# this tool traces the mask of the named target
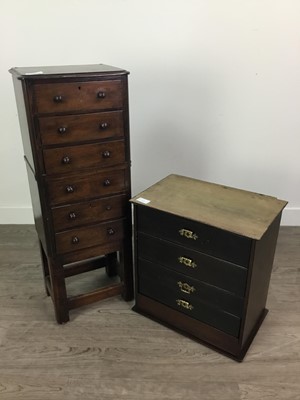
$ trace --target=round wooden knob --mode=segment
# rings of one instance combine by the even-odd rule
[[[115,233],[114,229],[110,228],[107,229],[107,234],[110,235],[110,236],[115,234]]]
[[[73,236],[75,237],[72,237],[72,243],[74,244],[78,244],[79,242],[79,238],[77,236]]]
[[[99,128],[103,130],[108,128],[108,123],[104,122],[102,123],[101,123],[99,127],[101,127]]]
[[[58,103],[62,102],[63,99],[61,95],[56,95],[55,97],[54,95],[53,101],[56,103]]]
[[[110,205],[108,205],[105,207],[107,211],[110,211],[112,208],[112,206]]]
[[[62,158],[62,163],[65,164],[69,164],[71,160],[68,156],[66,156]]]
[[[103,185],[106,186],[106,187],[111,185],[111,181],[109,179],[105,179],[107,180],[104,180]]]
[[[102,91],[100,91],[99,93],[98,91],[97,97],[101,99],[105,98],[106,97],[106,93]]]
[[[69,193],[73,193],[74,191],[74,186],[70,185],[66,186],[66,192]]]
[[[103,152],[102,155],[103,158],[110,158],[111,154],[110,151],[107,150]]]
[[[67,130],[66,127],[59,127],[58,130],[59,135],[60,134],[64,134],[66,131]]]
[[[69,215],[69,219],[73,220],[77,217],[76,216],[75,212],[70,212]]]

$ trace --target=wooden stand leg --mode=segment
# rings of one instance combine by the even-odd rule
[[[49,270],[50,274],[51,294],[54,306],[56,319],[59,324],[61,324],[69,321],[69,311],[67,295],[65,281],[65,276],[63,266],[59,262],[52,260],[48,260]]]
[[[50,296],[50,293],[48,288],[47,281],[49,281],[50,277],[49,276],[49,270],[48,261],[46,255],[42,246],[41,242],[39,241],[40,254],[41,254],[42,265],[44,280],[45,290],[47,295]]]
[[[69,321],[69,310],[115,295],[121,294],[125,301],[133,300],[133,273],[132,269],[131,238],[123,240],[122,246],[118,246],[118,250],[110,253],[106,253],[105,257],[92,261],[72,264],[69,259],[62,257],[55,257],[47,256],[41,244],[40,245],[46,291],[49,296],[50,293],[53,303],[57,323],[62,324]],[[66,281],[67,277],[93,270],[105,266],[108,277],[119,275],[121,282],[111,284],[86,293],[67,298]]]

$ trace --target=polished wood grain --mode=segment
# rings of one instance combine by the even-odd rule
[[[112,219],[120,218],[125,215],[127,200],[125,195],[116,195],[90,201],[52,208],[53,221],[55,232],[61,231],[85,224],[90,224]]]
[[[131,233],[132,232],[131,209],[128,201],[131,196],[129,125],[128,104],[128,72],[122,69],[100,65],[13,68],[8,72],[12,74],[22,135],[36,230],[39,238],[46,292],[52,298],[57,322],[64,323],[69,320],[68,309],[87,304],[121,292],[124,299],[129,300],[133,299],[133,273]],[[69,294],[65,284],[65,277],[90,270],[90,258],[102,259],[106,257],[105,270],[108,276],[120,275],[119,287],[108,285],[91,291],[76,298],[68,298]],[[106,203],[108,197],[116,195],[124,196],[122,203]],[[87,265],[78,267],[78,263]],[[106,204],[102,213],[104,200]]]
[[[269,292],[267,305],[270,311],[242,363],[238,363],[131,310],[132,303],[126,303],[118,296],[70,312],[71,324],[58,325],[54,318],[51,300],[46,295],[42,284],[41,263],[37,238],[33,226],[1,225],[0,230],[0,394],[1,400],[96,400],[141,400],[298,400],[300,391],[300,227],[281,227],[279,235]],[[100,276],[98,270],[82,275],[68,278],[68,286],[71,293],[76,294],[83,287],[91,290],[97,276],[99,280],[107,278]]]
[[[82,146],[73,146],[54,148],[44,150],[44,159],[46,172],[48,175],[60,173],[64,173],[72,172],[86,168],[95,168],[110,167],[117,164],[121,164],[125,162],[125,142],[120,140],[118,141],[112,141],[99,143],[80,145]]]
[[[95,171],[68,176],[63,175],[57,178],[49,178],[46,183],[49,196],[49,203],[54,206],[61,204],[68,204],[90,199],[102,197],[124,192],[126,185],[126,170],[124,167],[119,169]]]
[[[111,111],[109,112],[105,112],[88,114],[72,115],[65,115],[46,117],[41,117],[38,119],[39,123],[39,130],[43,145],[78,143],[86,141],[92,141],[120,137],[124,136],[123,119],[123,111]]]
[[[39,84],[35,85],[33,95],[36,100],[37,113],[51,113],[66,112],[88,110],[103,110],[122,107],[122,85],[120,80],[115,80],[113,81],[77,82],[73,83],[61,83]]]

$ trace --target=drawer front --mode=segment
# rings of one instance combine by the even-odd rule
[[[151,286],[158,288],[157,292],[159,297],[160,293],[159,287],[168,293],[172,299],[176,299],[182,296],[191,303],[201,301],[206,303],[221,310],[232,314],[241,318],[244,299],[229,292],[179,273],[173,271],[169,269],[143,259],[139,259],[138,264],[139,265],[138,272],[140,287],[144,285],[144,280],[147,281],[152,282]],[[158,282],[162,282],[161,288],[158,284]]]
[[[73,176],[48,180],[47,181],[48,198],[49,198],[50,205],[54,205],[77,202],[82,200],[89,199],[116,194],[125,190],[125,169],[120,170],[106,171],[105,172],[89,174],[82,174],[78,176]]]
[[[64,83],[42,84],[36,84],[34,87],[34,97],[36,108],[38,113],[54,113],[89,110],[103,110],[107,109],[120,108],[123,106],[122,91],[122,84],[120,80],[114,80],[112,81],[100,81],[86,82]]]
[[[45,169],[47,174],[65,173],[88,168],[108,167],[125,162],[125,145],[123,140],[118,141],[114,141],[101,143],[89,144],[78,146],[58,147],[60,148],[47,149],[43,151],[44,157]]]
[[[232,262],[239,265],[247,267],[249,262],[251,243],[250,239],[231,233],[203,224],[167,213],[143,206],[137,206],[138,231],[146,234],[173,242],[178,244],[213,256],[222,259]]]
[[[92,226],[83,228],[77,228],[64,232],[55,234],[57,253],[65,253],[85,248],[101,245],[105,243],[109,244],[111,242],[117,241],[123,239],[124,234],[123,220],[108,222],[97,225]]]
[[[160,302],[176,310],[184,313],[200,321],[210,325],[227,333],[234,336],[238,336],[240,325],[240,317],[224,310],[233,310],[236,314],[241,315],[242,304],[242,300],[225,292],[213,287],[206,286],[200,282],[176,273],[172,271],[144,260],[138,259],[138,292]]]
[[[113,196],[82,203],[73,204],[71,205],[52,208],[53,223],[55,232],[73,228],[82,225],[97,223],[102,221],[124,217],[127,203],[127,198],[124,194],[119,196]]]
[[[44,117],[40,117],[38,120],[41,139],[43,145],[62,144],[95,140],[103,140],[103,139],[120,137],[124,136],[123,117],[123,111],[110,111],[112,112],[107,112],[87,114],[66,116]]]
[[[180,273],[226,290],[235,294],[244,297],[248,270],[245,268],[193,250],[188,248],[159,239],[140,233],[137,239],[137,247],[138,257],[142,258],[169,268]]]

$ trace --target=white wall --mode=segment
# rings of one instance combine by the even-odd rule
[[[1,0],[0,11],[1,68],[0,72],[1,88],[0,101],[1,121],[0,176],[1,189],[0,202],[0,223],[32,223],[31,205],[11,77],[7,71],[11,67],[71,64],[104,63],[121,67],[130,70],[130,113],[133,193],[135,194],[170,173],[177,173],[275,196],[289,201],[282,220],[283,224],[300,225],[300,133],[300,0],[152,0],[147,2],[138,0],[53,0],[49,1],[33,0]]]

